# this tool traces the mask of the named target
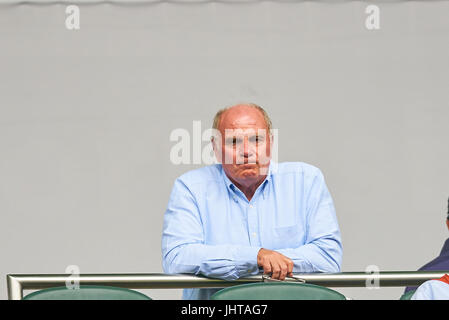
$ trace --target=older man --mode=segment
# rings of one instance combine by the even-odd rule
[[[217,133],[212,140],[215,155],[220,164],[208,166],[185,173],[175,181],[164,219],[162,242],[163,268],[166,273],[190,273],[231,280],[258,274],[260,269],[273,278],[283,280],[294,273],[311,272],[339,272],[342,256],[340,233],[332,200],[320,170],[302,162],[278,163],[271,161],[272,138],[270,118],[262,108],[254,104],[240,104],[219,111],[215,117],[213,126]],[[207,299],[218,289],[186,289],[183,293],[183,299]]]

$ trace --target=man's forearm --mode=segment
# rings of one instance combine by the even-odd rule
[[[164,256],[163,263],[164,272],[169,273],[186,273],[201,274],[210,277],[228,280],[234,280],[244,276],[255,274],[259,272],[257,264],[257,254],[260,248],[256,247],[229,245],[208,245],[207,244],[187,244],[176,247],[172,249]]]
[[[290,248],[275,250],[289,258],[294,262],[293,272],[297,273],[320,272],[340,272],[341,268],[342,252],[340,244],[334,240],[328,239],[324,241],[316,241],[297,248]]]

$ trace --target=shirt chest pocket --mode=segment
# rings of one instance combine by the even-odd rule
[[[304,229],[299,223],[294,225],[284,226],[278,227],[274,227],[271,241],[271,246],[273,250],[280,249],[291,248],[295,248],[300,246],[304,244]]]

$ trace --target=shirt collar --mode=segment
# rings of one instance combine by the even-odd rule
[[[229,179],[224,170],[222,165],[220,165],[221,169],[221,172],[226,186],[229,191],[235,193],[235,189],[238,189],[233,182]],[[268,172],[264,180],[260,186],[259,187],[259,188],[264,187],[264,185],[268,183],[271,179],[274,164],[272,160],[270,160],[270,163],[268,168]],[[265,192],[264,191],[263,194],[264,200],[266,196]]]

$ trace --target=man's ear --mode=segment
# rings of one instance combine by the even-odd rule
[[[213,150],[215,153],[216,149],[215,140],[213,136],[212,136],[210,140],[210,141],[212,145]]]
[[[216,138],[215,137],[211,137],[211,142],[214,154],[216,159],[218,163],[222,163],[221,158],[221,152],[218,147],[217,144]]]

